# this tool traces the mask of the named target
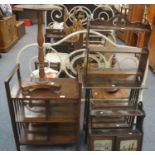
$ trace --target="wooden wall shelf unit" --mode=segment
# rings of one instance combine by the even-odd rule
[[[85,68],[81,71],[82,77],[82,84],[86,91],[85,102],[85,115],[84,119],[85,141],[88,142],[88,149],[91,150],[141,150],[142,146],[143,127],[143,121],[145,114],[142,107],[142,101],[138,99],[141,94],[144,87],[144,83],[145,79],[144,76],[146,73],[148,54],[149,56],[148,44],[151,31],[150,25],[146,22],[147,23],[130,23],[122,14],[117,14],[115,17],[108,21],[96,20],[91,20],[87,27],[88,32],[87,41],[87,49],[85,59]],[[124,46],[118,50],[119,46],[117,46],[107,49],[90,48],[89,37],[91,29],[102,30],[114,30],[115,32],[122,31],[125,33],[128,31],[134,33],[144,32],[144,41],[141,47],[134,47],[130,46],[127,50]],[[139,60],[137,57],[138,64],[135,69],[136,70],[131,70],[129,65],[123,70],[118,67],[112,68],[102,68],[93,66],[89,60],[89,54],[92,54],[92,52],[97,51],[103,53],[110,52],[115,52],[117,58],[118,54],[124,54],[126,53],[131,54],[131,58],[135,57],[134,53],[139,53],[140,55]]]

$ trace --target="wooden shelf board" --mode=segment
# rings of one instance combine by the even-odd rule
[[[115,46],[111,47],[112,46],[108,47],[102,47],[98,46],[94,47],[93,45],[93,48],[90,44],[89,46],[89,51],[92,51],[106,53],[116,53],[131,54],[147,54],[147,52],[143,51],[142,48],[134,47],[130,48],[132,47],[128,48],[124,47],[125,48],[121,47],[113,47]]]
[[[102,102],[92,103],[91,105],[91,109],[100,109],[98,108],[107,109],[132,109],[135,107],[133,105],[129,105],[128,102],[114,102],[104,103],[101,101]]]
[[[58,78],[54,79],[54,78],[52,79],[48,79],[52,82],[60,84],[61,88],[60,93],[55,93],[52,91],[47,90],[43,89],[39,89],[25,95],[23,95],[23,93],[21,89],[19,89],[16,85],[13,90],[12,88],[11,94],[11,98],[13,99],[28,100],[26,99],[37,100],[49,100],[64,101],[64,102],[69,100],[70,101],[76,101],[78,100],[80,96],[79,91],[80,88],[77,79],[65,78]],[[20,82],[23,83],[31,82],[33,80],[27,79],[23,80]],[[67,84],[70,83],[70,85]]]
[[[94,76],[108,77],[113,78],[117,77],[122,78],[126,78],[133,75],[137,75],[141,76],[142,74],[142,73],[137,71],[137,69],[99,69],[93,68],[95,69],[91,68],[93,69],[88,69],[87,74],[88,76],[92,76],[96,77]]]
[[[130,93],[130,90],[128,89],[118,89],[117,91],[113,92],[109,92],[103,89],[104,90],[98,89],[94,89],[96,88],[92,89],[91,88],[92,99],[103,99],[107,100],[105,99],[109,100],[109,102],[113,100],[118,100],[118,102],[123,102],[121,101],[125,102],[123,101],[128,101]]]
[[[99,129],[103,128],[101,129],[108,128],[128,128],[131,126],[127,123],[122,123],[116,122],[118,123],[94,123],[92,124],[92,128],[94,128],[95,129],[96,128],[98,129],[101,128]]]
[[[46,133],[47,132],[43,133],[39,133],[35,132],[37,133],[27,132],[29,131],[25,129],[24,131],[23,129],[19,140],[21,145],[22,143],[23,145],[28,144],[43,145],[47,145],[64,144],[71,144],[76,142],[77,140],[77,136],[76,132],[60,131],[57,132],[56,129],[54,132]]]
[[[141,131],[140,133],[139,130],[135,129],[137,130],[133,130],[128,128],[122,128],[124,129],[118,128],[119,129],[114,128],[116,129],[91,129],[91,133],[94,135],[99,136],[103,135],[102,136],[106,135],[105,136],[109,135],[110,136],[121,136],[126,135],[124,136],[129,135],[129,136],[137,134],[142,135]]]
[[[92,123],[102,123],[100,124],[105,123],[113,123],[124,122],[125,120],[125,118],[123,117],[105,117],[103,118],[92,118]]]
[[[145,114],[140,110],[131,110],[133,109],[129,110],[125,110],[119,109],[121,110],[115,110],[117,109],[113,110],[112,109],[110,110],[106,110],[108,109],[104,110],[91,110],[91,111],[90,115],[96,117],[105,117],[106,116],[113,117],[117,116],[115,117],[120,116],[120,117],[123,116],[121,117],[126,116],[142,116]]]
[[[61,113],[61,111],[49,114],[48,113],[48,117],[45,112],[39,113],[39,115],[37,111],[37,113],[29,111],[29,114],[27,111],[26,115],[21,108],[17,113],[16,116],[16,122],[21,122],[30,123],[28,122],[35,123],[57,123],[55,122],[61,123],[65,122],[72,123],[77,122],[78,118],[77,120],[77,115],[76,115],[72,113],[72,114],[68,112],[66,113]]]
[[[130,89],[132,88],[137,89],[141,89],[144,87],[141,87],[141,82],[134,81],[128,80],[124,80],[120,81],[116,80],[110,81],[111,80],[107,81],[109,80],[106,81],[100,78],[92,79],[94,78],[87,78],[85,84],[83,81],[83,86],[86,88],[106,88],[104,89],[108,88],[112,88],[112,85],[115,85],[115,88],[122,88]]]

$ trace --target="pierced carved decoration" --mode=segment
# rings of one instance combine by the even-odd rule
[[[82,19],[78,18],[80,19],[76,18],[77,16],[81,17],[82,13],[81,16],[76,9],[75,9],[73,13],[72,14],[72,22],[73,20],[72,24],[73,22],[72,26],[68,26],[67,21],[68,18],[66,17],[68,17],[67,12],[68,11],[65,11],[64,16],[64,33],[67,35],[80,30],[84,29],[82,25]],[[69,42],[75,42],[79,40],[79,35],[76,35],[72,37],[67,40]]]

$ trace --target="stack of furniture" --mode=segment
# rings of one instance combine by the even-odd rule
[[[131,150],[141,150],[142,146],[143,128],[143,119],[145,115],[142,106],[142,91],[144,87],[144,83],[146,76],[147,61],[149,52],[148,48],[148,44],[150,33],[150,27],[147,22],[142,24],[138,23],[130,24],[125,17],[126,16],[118,15],[112,19],[107,22],[99,20],[90,21],[90,25],[88,25],[88,31],[87,50],[85,60],[85,67],[82,72],[83,76],[82,75],[83,86],[86,90],[85,97],[86,104],[85,111],[85,118],[84,127],[86,135],[86,143],[88,140],[89,150]],[[112,47],[106,48],[105,49],[96,47],[92,48],[89,44],[89,37],[91,29],[102,30],[128,31],[132,31],[137,33],[142,32],[145,34],[142,48],[133,47],[129,46],[123,46],[116,44]],[[123,61],[118,61],[117,63],[119,67],[109,68],[101,68],[90,64],[93,62],[89,60],[89,56],[93,51],[103,53],[111,52],[109,53],[116,53],[116,57],[121,54],[125,54],[130,55],[123,60],[131,59],[137,61],[137,66],[132,68],[130,66],[125,66],[121,68]],[[135,58],[135,54],[139,54],[139,60]]]
[[[85,141],[88,142],[88,150],[141,150],[142,146],[143,132],[143,121],[145,114],[143,110],[143,102],[142,97],[147,71],[147,61],[149,52],[148,47],[150,32],[150,26],[144,17],[143,23],[131,23],[126,19],[124,15],[118,14],[106,20],[97,19],[91,21],[87,20],[87,29],[76,32],[75,36],[82,34],[84,37],[81,48],[77,50],[75,49],[62,61],[55,67],[60,69],[55,78],[48,78],[45,66],[49,69],[53,67],[50,61],[45,62],[46,56],[43,50],[49,49],[51,54],[55,54],[59,57],[61,56],[55,48],[69,39],[74,38],[73,34],[68,35],[54,43],[44,43],[42,27],[43,10],[52,10],[48,5],[23,5],[22,7],[26,9],[36,10],[38,18],[38,43],[31,44],[24,47],[17,56],[17,64],[8,78],[5,82],[7,96],[11,119],[17,150],[20,150],[20,145],[44,145],[67,144],[76,144],[78,150],[80,134],[80,113],[81,85],[78,81],[82,82],[82,87],[85,91],[84,129],[85,131]],[[38,45],[38,62],[35,63],[38,68],[38,77],[33,76],[25,81],[20,74],[20,57],[23,51],[27,48]],[[131,32],[136,33],[142,33],[144,37],[141,47],[135,47],[117,44],[115,39],[109,39],[109,33],[118,31]],[[58,78],[63,69],[65,69],[65,73],[70,77],[77,77],[80,79],[64,78]],[[15,76],[17,74],[17,82],[13,84]],[[60,7],[54,6],[55,9],[61,10]],[[52,30],[52,33],[61,34]],[[126,63],[129,60],[130,65]],[[139,59],[134,56],[138,55]],[[62,67],[63,62],[65,68]]]

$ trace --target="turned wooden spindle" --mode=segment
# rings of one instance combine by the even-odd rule
[[[52,82],[52,79],[47,79],[45,76],[44,66],[45,66],[44,62],[44,58],[43,43],[44,43],[43,30],[42,26],[43,22],[43,11],[45,11],[53,9],[61,9],[61,7],[53,5],[47,4],[49,5],[39,5],[41,4],[32,5],[26,4],[28,5],[16,5],[17,8],[21,8],[29,10],[33,10],[37,12],[38,26],[37,40],[38,44],[38,52],[39,70],[39,79],[37,78],[31,79],[30,81],[23,83],[22,84],[21,89],[22,87],[23,94],[28,94],[30,95],[32,91],[35,91],[39,89],[47,89],[56,93],[59,93],[61,88],[60,84],[56,83],[57,82]]]
[[[38,54],[39,68],[39,76],[42,80],[45,76],[44,65],[44,58],[43,45],[44,41],[43,34],[42,26],[43,18],[43,12],[42,10],[38,10],[37,12],[38,22],[38,34],[37,39],[39,48],[38,46]]]

